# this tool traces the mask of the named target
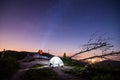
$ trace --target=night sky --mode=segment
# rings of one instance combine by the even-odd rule
[[[112,42],[114,46],[114,50],[116,50],[120,49],[119,43],[120,41],[120,1],[118,0],[0,0],[0,50],[6,49],[7,50],[29,51],[37,52],[40,48],[41,49],[46,52],[49,50],[52,54],[58,55],[62,55],[65,51],[68,55],[73,54],[80,51],[81,50],[80,46],[83,44],[87,43],[91,34],[97,31],[101,34],[106,33],[104,36],[112,38]]]

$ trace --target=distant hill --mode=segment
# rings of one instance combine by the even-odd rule
[[[73,58],[73,62],[79,65],[84,66],[88,64],[89,63],[81,61],[77,60],[74,60]]]
[[[120,61],[107,60],[102,61],[95,64],[102,66],[107,66],[116,67],[120,67]]]
[[[18,52],[20,51],[7,50],[5,51],[4,52],[4,57],[10,57],[8,56],[12,57],[16,58],[14,59],[20,60],[24,58],[28,55],[30,55],[39,54],[36,52],[32,52],[22,51]],[[50,58],[54,55],[48,53],[43,52],[43,56],[46,56]],[[3,52],[2,50],[0,53],[0,58]]]

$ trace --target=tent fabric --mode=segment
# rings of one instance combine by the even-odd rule
[[[49,60],[49,66],[51,67],[55,67],[64,66],[64,63],[63,62],[59,57],[55,56],[53,57]]]

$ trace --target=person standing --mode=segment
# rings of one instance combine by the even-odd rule
[[[42,58],[43,51],[41,50],[39,50],[40,59],[41,58]]]

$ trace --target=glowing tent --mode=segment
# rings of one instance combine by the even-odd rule
[[[55,56],[53,57],[49,60],[49,66],[51,67],[55,67],[64,66],[64,63],[63,62],[59,57]]]

